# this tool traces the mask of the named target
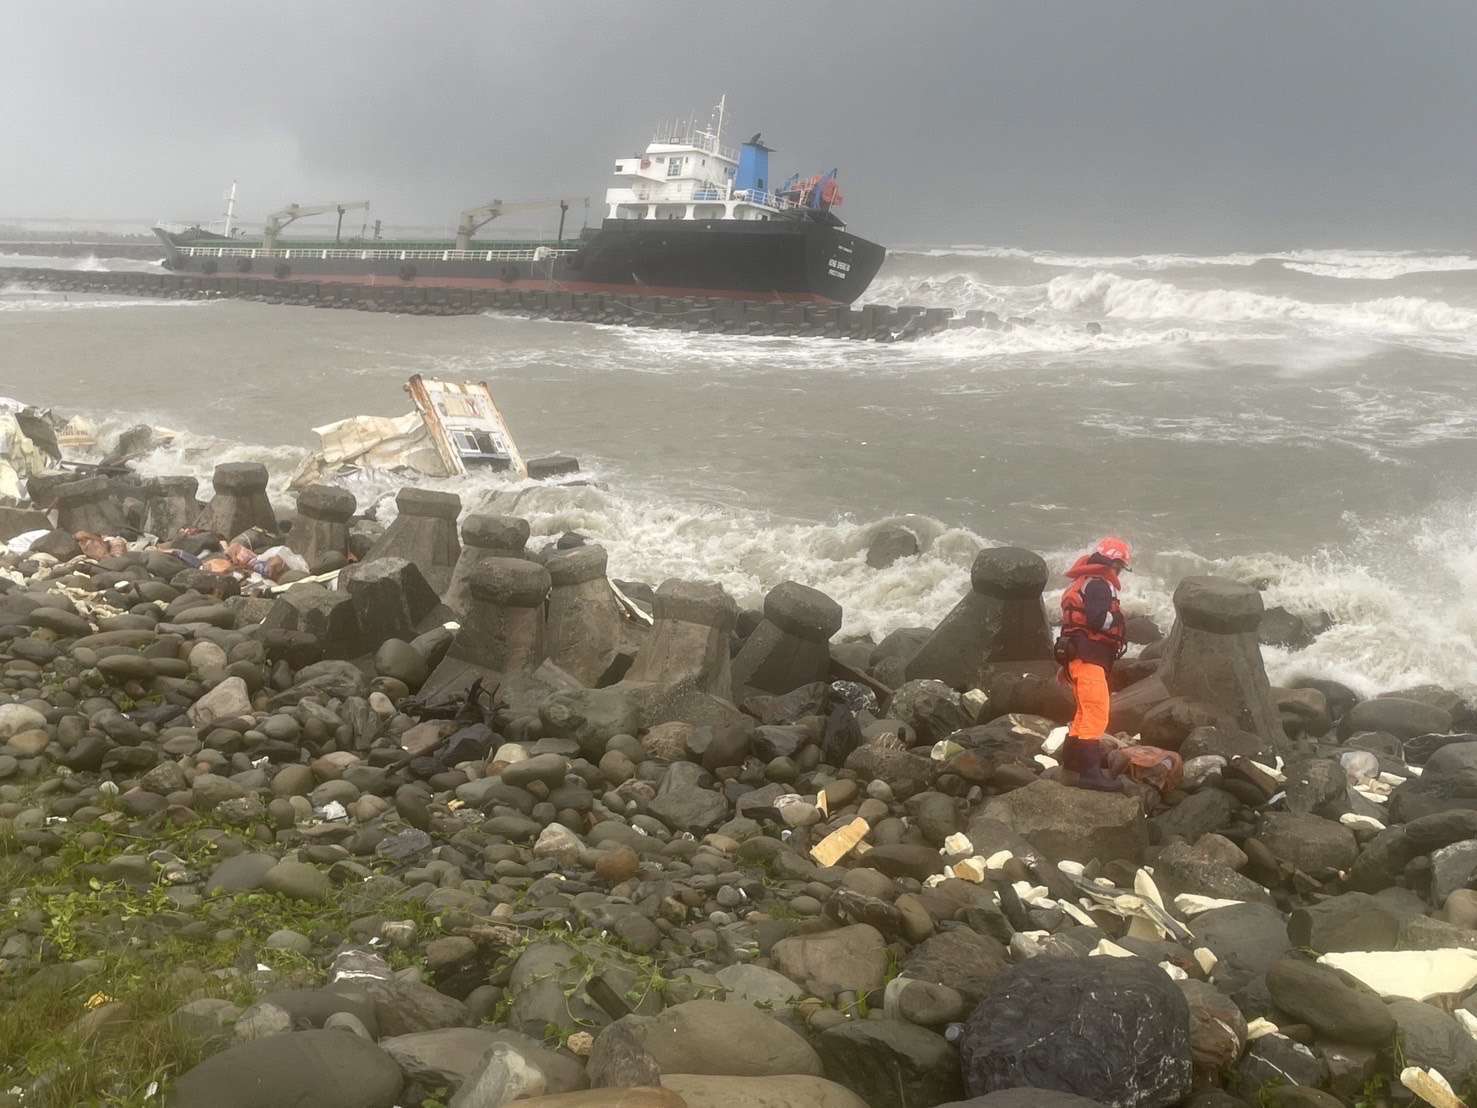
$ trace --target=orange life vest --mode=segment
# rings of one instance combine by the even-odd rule
[[[1061,599],[1063,635],[1080,635],[1111,648],[1120,656],[1126,647],[1126,639],[1115,577],[1110,567],[1091,565],[1083,558],[1068,573],[1074,578]],[[1084,590],[1087,583],[1094,579],[1102,580],[1110,590],[1111,596],[1109,608],[1112,617],[1108,630],[1093,627],[1089,625]]]

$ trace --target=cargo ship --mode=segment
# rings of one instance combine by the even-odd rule
[[[705,122],[690,120],[659,130],[642,154],[617,158],[601,224],[566,237],[563,229],[570,201],[507,203],[496,201],[461,212],[455,240],[421,241],[344,240],[341,233],[344,213],[369,207],[366,202],[290,205],[268,216],[261,237],[248,240],[233,229],[234,189],[224,234],[200,228],[153,228],[166,249],[165,266],[183,272],[374,284],[391,282],[421,285],[851,304],[865,291],[885,259],[884,247],[849,233],[835,211],[842,201],[836,170],[776,183],[770,179],[769,148],[758,133],[735,148],[724,144],[726,97]],[[513,213],[543,203],[557,203],[561,219],[556,236],[540,240],[479,240],[482,229]],[[288,240],[280,232],[299,218],[338,212],[339,232],[329,241]]]

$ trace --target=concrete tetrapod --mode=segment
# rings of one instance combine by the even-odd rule
[[[461,528],[461,549],[445,594],[445,602],[455,613],[464,614],[471,602],[470,577],[477,566],[492,558],[524,558],[531,527],[527,520],[514,516],[486,514],[474,514],[467,517]]]
[[[545,563],[552,585],[548,603],[546,628],[548,657],[568,673],[587,686],[598,686],[613,664],[620,644],[623,615],[606,578],[607,552],[597,544],[553,554]]]
[[[200,506],[197,499],[198,479],[192,476],[161,476],[150,478],[145,482],[146,510],[145,531],[162,539],[172,538],[182,530],[193,525],[200,513]]]
[[[58,529],[71,534],[86,532],[101,535],[119,535],[127,526],[123,505],[115,496],[108,480],[102,477],[91,477],[62,484],[55,491]]]
[[[826,680],[830,669],[829,640],[842,624],[842,607],[821,592],[793,581],[785,581],[773,588],[764,600],[764,619],[749,636],[733,663],[732,676],[735,695],[742,698],[748,690],[781,695],[803,685]]]
[[[1193,576],[1182,579],[1173,596],[1177,617],[1162,654],[1162,664],[1155,675],[1130,687],[1114,699],[1112,727],[1133,728],[1151,705],[1170,696],[1181,696],[1219,709],[1235,720],[1237,727],[1270,740],[1280,740],[1285,736],[1264,667],[1257,633],[1264,607],[1261,594],[1251,586],[1230,579],[1211,576]]]
[[[215,467],[213,475],[214,496],[201,514],[198,524],[200,528],[220,535],[229,540],[254,527],[276,534],[279,525],[267,495],[268,474],[265,465],[258,463],[223,463]]]
[[[479,675],[503,674],[534,670],[546,657],[545,602],[551,588],[550,574],[544,567],[525,559],[489,559],[473,572],[470,579],[471,604],[446,656],[428,681],[426,687],[440,690]]]
[[[316,571],[327,555],[347,558],[349,538],[348,524],[356,508],[356,498],[346,490],[327,485],[313,484],[302,489],[297,499],[298,519],[291,534],[291,548],[306,561],[311,570]]]
[[[905,669],[908,680],[935,678],[957,689],[987,687],[991,663],[1049,661],[1052,655],[1051,638],[1042,597],[1048,577],[1047,565],[1037,554],[1021,548],[1005,547],[981,550],[971,568],[971,591],[947,614]]]
[[[667,687],[685,684],[698,691],[727,700],[732,700],[731,661],[729,642],[738,613],[734,600],[716,583],[668,579],[656,591],[653,609],[654,623],[651,634],[639,652],[625,680]]]
[[[385,557],[399,557],[415,564],[440,596],[447,592],[461,550],[456,524],[461,508],[460,498],[455,494],[404,486],[396,496],[398,516],[365,556],[366,562]]]

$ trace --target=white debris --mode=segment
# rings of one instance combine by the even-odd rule
[[[1171,979],[1176,981],[1187,980],[1189,976],[1183,969],[1169,961],[1160,961],[1159,966]]]
[[[975,855],[949,867],[949,871],[954,877],[974,883],[983,883],[986,875],[984,860],[981,856]]]
[[[1052,730],[1042,744],[1041,752],[1054,757],[1064,744],[1068,731],[1067,727],[1063,726]]]
[[[1389,798],[1387,792],[1381,792],[1372,787],[1358,786],[1353,787],[1355,792],[1374,803],[1381,804],[1387,804]]]
[[[1464,1102],[1456,1095],[1447,1079],[1435,1069],[1423,1069],[1410,1065],[1401,1071],[1400,1078],[1401,1084],[1433,1108],[1465,1108]]]
[[[1453,1014],[1466,1032],[1473,1038],[1477,1040],[1477,1016],[1465,1008],[1458,1007]]]
[[[973,844],[966,834],[955,832],[946,838],[940,853],[948,855],[970,855],[975,853]]]
[[[1129,958],[1136,957],[1136,955],[1108,939],[1101,939],[1089,954],[1090,957],[1097,956],[1104,956],[1120,958]]]
[[[330,822],[337,822],[347,820],[348,816],[346,808],[338,801],[331,801],[320,809],[318,813],[323,820]]]
[[[1046,906],[1045,902],[1050,901],[1047,888],[1043,886],[1034,886],[1026,881],[1017,881],[1012,883],[1012,887],[1022,902],[1039,906]]]
[[[1349,812],[1341,815],[1339,821],[1342,825],[1353,828],[1364,828],[1378,831],[1386,829],[1386,825],[1373,817]]]
[[[1174,897],[1174,907],[1183,917],[1191,917],[1211,910],[1234,906],[1244,902],[1237,900],[1216,898],[1192,894],[1180,894]]]
[[[1135,873],[1134,884],[1134,891],[1162,909],[1166,907],[1161,894],[1148,869],[1142,867]]]
[[[1085,865],[1081,863],[1069,860],[1064,860],[1057,863],[1058,869],[1069,877],[1079,878],[1083,876],[1085,872]]]
[[[1057,768],[1059,764],[1056,760],[1044,754],[1037,754],[1032,758],[1037,764],[1048,770]]]
[[[1081,925],[1097,928],[1099,925],[1083,910],[1067,900],[1062,900],[1057,903],[1063,910]]]
[[[981,712],[988,702],[988,695],[981,689],[970,689],[962,695],[961,700],[971,718],[978,719]]]
[[[1382,783],[1394,787],[1404,783],[1408,778],[1386,771],[1380,773],[1378,779]]]
[[[1278,756],[1276,766],[1270,766],[1263,763],[1251,760],[1251,764],[1266,774],[1277,783],[1282,784],[1286,784],[1286,777],[1282,770],[1283,760]]]
[[[1469,991],[1477,982],[1477,951],[1459,948],[1444,948],[1425,951],[1338,952],[1322,955],[1317,962],[1348,973],[1383,997],[1395,997],[1424,1001],[1432,997]]]
[[[1251,1041],[1272,1034],[1280,1033],[1278,1026],[1265,1018],[1259,1017],[1248,1022],[1247,1040]]]
[[[1010,850],[1000,850],[989,856],[986,860],[986,866],[988,871],[993,874],[1003,871],[1004,867],[1014,856]]]
[[[1196,947],[1192,953],[1203,974],[1209,979],[1219,961],[1213,951],[1205,947]]]

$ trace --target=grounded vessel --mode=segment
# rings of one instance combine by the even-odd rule
[[[835,169],[803,180],[798,174],[777,185],[769,178],[769,149],[757,134],[734,150],[723,142],[725,104],[722,100],[705,126],[690,121],[659,132],[642,154],[617,159],[602,224],[566,241],[562,228],[569,202],[560,199],[560,231],[552,241],[478,241],[479,229],[524,205],[495,202],[462,212],[455,241],[299,241],[280,239],[280,232],[295,219],[337,211],[341,229],[344,212],[367,207],[364,202],[289,206],[269,216],[260,240],[233,236],[234,185],[225,235],[203,230],[154,228],[167,250],[166,265],[175,270],[207,274],[250,274],[288,280],[323,280],[367,284],[394,282],[447,287],[480,287],[851,304],[864,292],[885,259],[885,248],[849,233],[833,210],[842,202]]]

